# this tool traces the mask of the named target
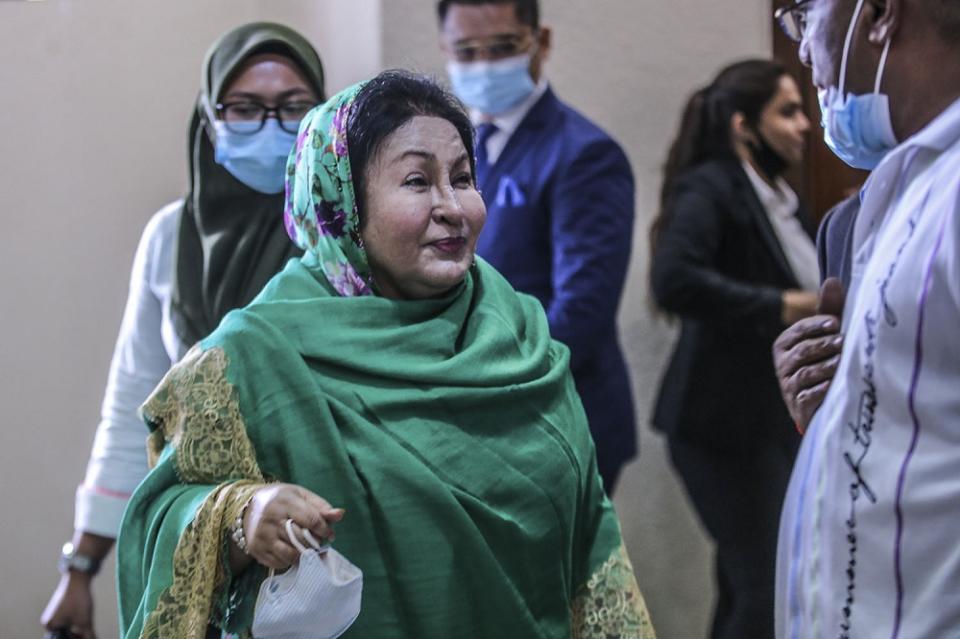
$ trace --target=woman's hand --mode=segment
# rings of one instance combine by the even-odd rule
[[[61,631],[66,636],[88,639],[95,639],[93,624],[93,600],[90,575],[70,571],[63,575],[41,618],[41,623],[51,636],[62,636],[56,632]]]
[[[69,570],[62,575],[58,585],[41,616],[41,624],[48,632],[49,636],[77,637],[83,639],[96,639],[93,624],[93,614],[92,575],[73,570]],[[89,557],[100,563],[105,559],[114,543],[115,539],[86,532],[76,531],[72,540],[77,552]]]
[[[302,529],[308,530],[318,539],[330,542],[335,538],[333,525],[341,520],[346,512],[342,509],[333,507],[324,499],[304,488],[291,484],[274,484],[256,491],[244,514],[243,527],[249,556],[266,567],[282,570],[296,563],[300,553],[288,538],[285,526],[286,519],[292,519],[294,533],[300,537],[303,545]],[[236,563],[239,549],[234,548],[231,559],[234,569],[243,568]]]

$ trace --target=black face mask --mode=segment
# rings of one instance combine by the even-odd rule
[[[763,135],[758,130],[754,130],[754,134],[759,142],[748,142],[747,145],[751,152],[756,165],[767,179],[772,181],[784,173],[790,164],[775,150],[771,146]]]

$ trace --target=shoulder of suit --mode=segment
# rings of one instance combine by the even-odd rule
[[[574,133],[578,139],[582,140],[585,144],[599,142],[611,142],[619,147],[619,145],[610,134],[581,112],[554,94],[546,94],[553,95],[556,105],[556,113],[561,122],[564,129],[563,134]],[[561,133],[556,130],[552,130],[553,133]]]
[[[726,194],[738,188],[741,182],[738,172],[739,168],[733,161],[717,159],[704,162],[689,169],[680,176],[677,182],[677,189],[688,190],[718,192]]]

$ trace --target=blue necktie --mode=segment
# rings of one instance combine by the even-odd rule
[[[487,169],[489,165],[487,153],[487,143],[490,137],[498,130],[495,124],[491,122],[485,122],[476,127],[476,156],[478,169],[483,170]]]

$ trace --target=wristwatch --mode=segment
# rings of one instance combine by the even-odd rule
[[[95,558],[78,552],[73,542],[69,541],[63,545],[58,565],[60,572],[65,574],[69,571],[73,571],[90,575],[94,575],[98,572],[101,562]]]

